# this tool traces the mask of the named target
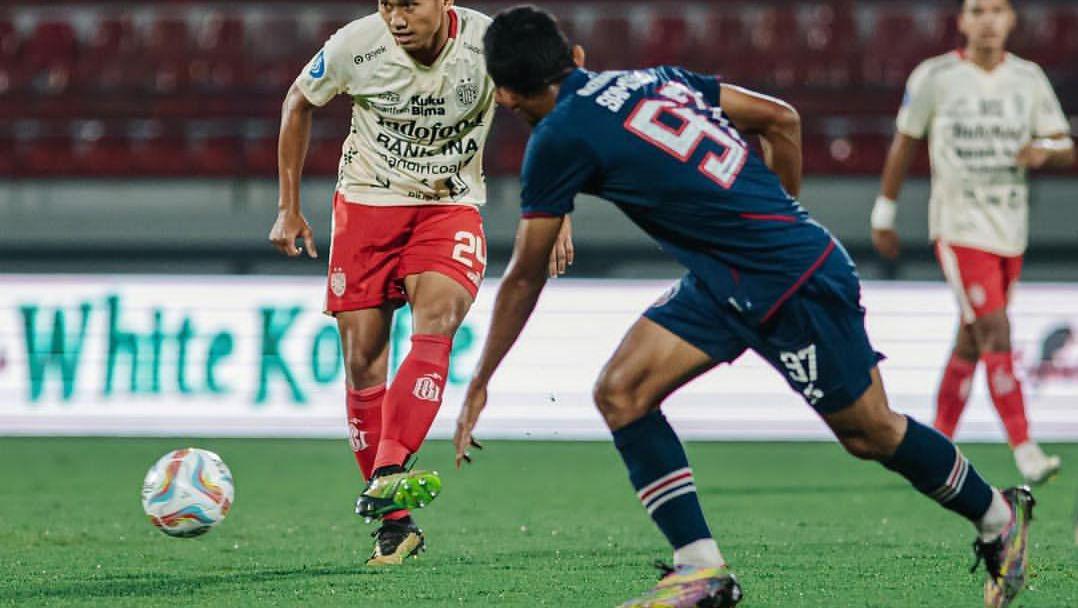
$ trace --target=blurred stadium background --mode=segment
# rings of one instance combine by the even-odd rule
[[[0,222],[0,263],[7,272],[321,273],[321,266],[284,261],[264,242],[276,201],[276,138],[282,95],[303,65],[338,26],[374,9],[374,2],[158,2],[148,3],[106,2],[14,2],[0,9]],[[790,100],[804,119],[805,204],[851,248],[866,277],[934,279],[939,275],[926,247],[927,154],[921,154],[903,198],[899,229],[906,238],[905,256],[897,266],[882,266],[870,250],[867,221],[906,77],[921,59],[959,46],[951,1],[666,2],[550,1],[541,3],[558,14],[572,38],[587,47],[590,67],[605,69],[671,63],[725,75],[729,79]],[[1078,279],[1077,171],[1036,178],[1027,280]],[[1019,25],[1011,49],[1045,67],[1070,115],[1078,115],[1078,9],[1072,1],[1018,1]],[[581,205],[578,276],[665,277],[677,271],[609,205]],[[494,275],[505,260],[516,218],[516,176],[528,131],[520,122],[499,115],[486,158],[492,191],[487,216]],[[305,209],[326,245],[330,194],[350,105],[343,97],[317,114],[306,171]],[[464,3],[491,12],[512,2]]]
[[[261,416],[263,432],[338,435],[343,376],[333,322],[319,315],[326,261],[284,259],[265,240],[276,208],[276,138],[283,92],[325,39],[344,23],[375,10],[375,2],[91,2],[10,2],[0,12],[0,271],[6,275],[0,350],[1,431],[242,433],[252,416]],[[928,160],[923,149],[901,199],[899,223],[905,250],[898,263],[883,263],[870,248],[868,218],[906,78],[921,59],[959,47],[954,3],[828,0],[785,2],[545,1],[597,69],[680,63],[792,101],[804,117],[805,206],[847,244],[869,284],[870,330],[891,359],[885,370],[904,406],[927,418],[953,332],[955,307],[941,281],[927,238]],[[501,382],[516,413],[504,434],[574,435],[604,436],[588,397],[593,375],[632,318],[681,271],[608,203],[583,202],[575,215],[578,256],[570,277],[550,292],[548,318],[539,321]],[[1078,393],[1078,356],[1071,347],[1078,311],[1078,209],[1078,169],[1035,175],[1030,248],[1015,312],[1016,349],[1029,376],[1035,428],[1057,438],[1078,437],[1078,415],[1069,405]],[[822,428],[759,360],[679,395],[687,426],[705,436],[821,436]],[[1045,67],[1073,124],[1078,115],[1078,7],[1072,2],[1018,1],[1019,23],[1009,48]],[[518,172],[528,128],[509,114],[498,114],[486,156],[491,199],[485,210],[493,280],[507,261],[517,217]],[[340,97],[316,114],[304,184],[304,209],[324,253],[328,250],[330,199],[350,107]],[[478,355],[494,288],[490,281],[458,340],[453,386],[460,389]],[[982,389],[977,390],[966,437],[999,439],[998,424]],[[201,426],[186,427],[159,415],[179,399]],[[445,435],[458,402],[451,397],[434,433]],[[535,415],[527,406],[536,398],[560,407]],[[470,5],[492,14],[512,2],[485,2]],[[715,420],[715,400],[726,402],[727,419]],[[409,324],[402,313],[397,340],[403,340]],[[77,416],[106,415],[96,426]],[[50,418],[66,426],[26,425]],[[537,365],[548,366],[542,379],[530,372]]]

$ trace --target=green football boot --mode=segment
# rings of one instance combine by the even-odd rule
[[[425,507],[440,493],[442,484],[438,473],[419,470],[404,471],[401,466],[399,472],[391,470],[372,479],[357,501],[355,512],[366,519],[377,519],[391,512],[402,510],[412,510]]]

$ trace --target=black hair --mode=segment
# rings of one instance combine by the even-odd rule
[[[503,86],[522,95],[532,95],[541,91],[544,87],[562,80],[576,68],[570,43],[552,15],[547,11],[528,5],[514,7],[501,12],[496,16],[484,36],[484,53],[488,71],[497,86]]]

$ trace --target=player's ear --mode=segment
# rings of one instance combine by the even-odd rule
[[[586,53],[584,49],[581,45],[574,45],[572,49],[572,53],[574,64],[579,68],[584,68],[586,61]]]

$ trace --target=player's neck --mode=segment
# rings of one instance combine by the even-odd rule
[[[968,44],[962,51],[963,58],[987,72],[991,72],[997,67],[1004,62],[1006,54],[1006,50],[1001,48],[977,48]]]
[[[446,13],[441,26],[433,38],[430,46],[418,51],[408,53],[414,60],[424,65],[429,66],[434,64],[440,56],[448,42],[450,37],[451,17]]]

